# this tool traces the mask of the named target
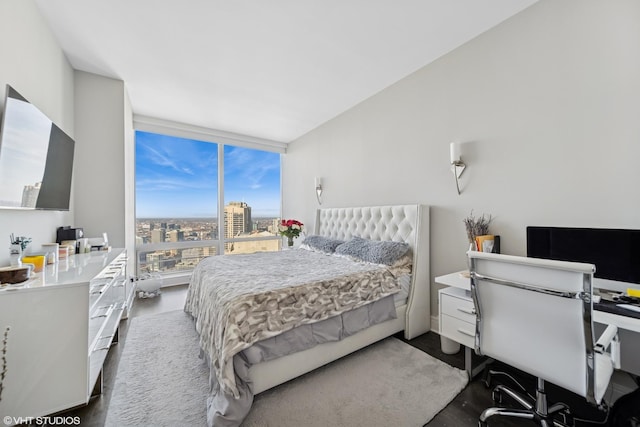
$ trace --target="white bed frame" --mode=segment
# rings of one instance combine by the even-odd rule
[[[338,239],[346,240],[354,236],[375,240],[386,240],[408,242],[413,252],[413,267],[410,291],[406,304],[397,308],[397,318],[368,328],[340,341],[321,344],[307,350],[251,366],[249,373],[253,386],[253,393],[257,394],[304,374],[366,346],[404,330],[404,338],[411,339],[430,330],[429,221],[429,208],[425,205],[398,205],[386,206],[319,209],[316,214],[315,234]]]

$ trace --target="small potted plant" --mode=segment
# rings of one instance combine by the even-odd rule
[[[30,237],[20,236],[16,237],[13,233],[10,236],[10,243],[11,241],[10,250],[10,261],[12,266],[17,266],[21,265],[20,261],[25,250],[28,245],[32,240]]]

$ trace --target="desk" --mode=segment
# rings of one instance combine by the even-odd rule
[[[470,279],[461,275],[467,271],[461,271],[434,278],[436,283],[449,287],[440,290],[439,295],[441,303],[439,317],[440,321],[440,335],[457,342],[465,346],[465,367],[470,376],[475,375],[476,371],[471,365],[471,347],[475,341],[474,335],[469,335],[470,330],[475,332],[474,317],[473,313],[473,319],[469,317],[468,306],[472,299],[470,292]],[[640,334],[640,319],[601,311],[596,308],[593,312],[593,323],[612,324],[623,330],[620,334],[625,334],[625,339],[621,339],[621,346],[631,348],[631,345],[624,343],[632,336],[631,341],[638,343],[639,339],[627,331]],[[634,366],[626,370],[623,365],[623,370],[638,374],[638,368]],[[470,324],[461,324],[460,319]],[[445,303],[441,302],[444,297]]]
[[[594,322],[604,324],[613,324],[620,328],[629,330],[635,332],[640,333],[640,319],[632,317],[614,314],[601,311],[600,312],[596,307],[593,312],[593,316]],[[454,287],[470,291],[470,279],[463,277],[462,273],[466,271],[461,271],[441,276],[435,278],[435,282],[442,285]]]

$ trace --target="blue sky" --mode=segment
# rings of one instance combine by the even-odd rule
[[[136,217],[141,218],[170,218],[217,217],[218,159],[217,144],[137,131],[136,136]],[[230,146],[225,146],[224,156],[225,174],[225,205],[230,201],[246,201],[252,208],[252,217],[280,217],[280,154],[269,152]]]

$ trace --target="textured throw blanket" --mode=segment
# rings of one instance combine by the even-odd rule
[[[195,318],[196,328],[200,336],[200,345],[210,358],[212,371],[223,391],[238,396],[232,359],[234,355],[256,342],[279,334],[301,325],[314,323],[367,304],[400,291],[396,276],[406,272],[406,268],[396,271],[388,267],[372,264],[355,262],[348,259],[299,249],[293,250],[242,255],[229,255],[209,257],[201,261],[192,274],[184,310]]]

